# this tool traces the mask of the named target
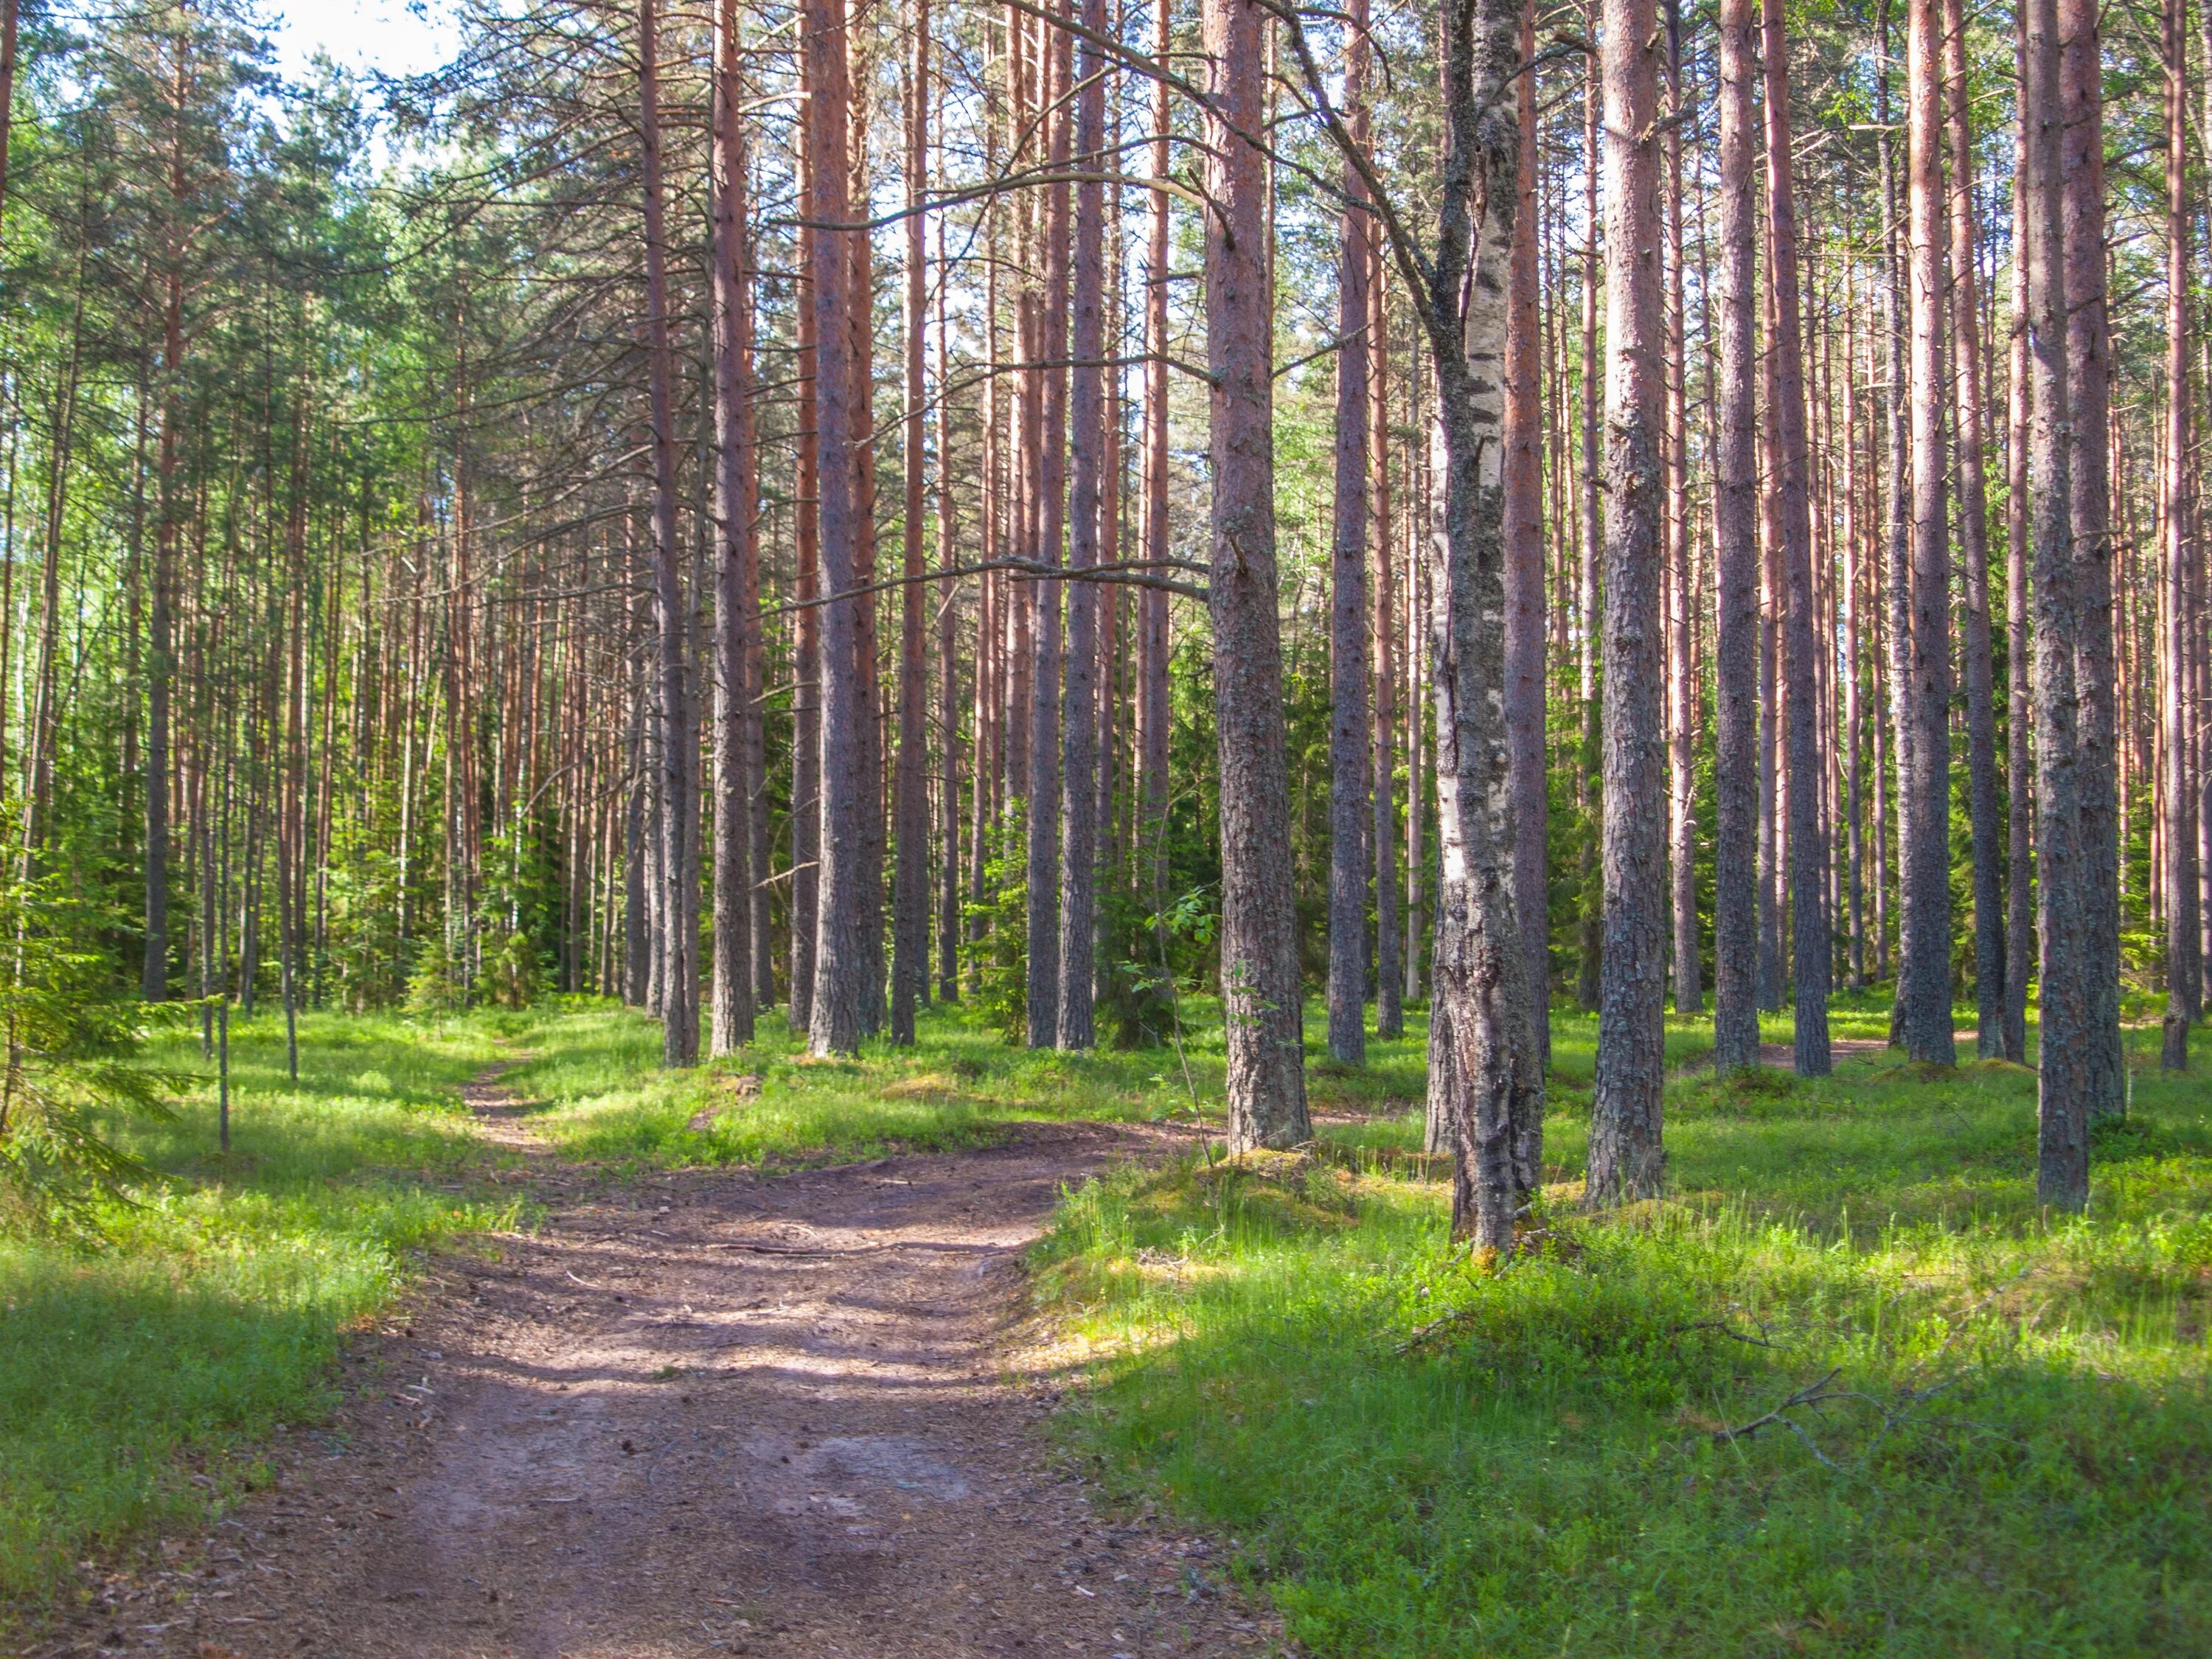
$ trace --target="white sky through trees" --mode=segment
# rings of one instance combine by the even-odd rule
[[[290,79],[303,76],[319,51],[341,66],[356,70],[377,70],[393,76],[420,73],[450,59],[459,45],[459,33],[447,0],[282,0],[264,9],[272,25],[270,33],[277,51],[276,67]]]

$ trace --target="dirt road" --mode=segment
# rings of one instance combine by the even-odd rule
[[[551,1217],[543,1230],[446,1258],[398,1329],[348,1358],[349,1400],[337,1423],[283,1437],[276,1482],[158,1571],[110,1580],[104,1602],[58,1652],[240,1656],[424,1656],[428,1659],[623,1659],[726,1653],[805,1656],[1214,1655],[1261,1650],[1274,1632],[1224,1591],[1205,1540],[1096,1515],[1083,1484],[1054,1468],[1040,1425],[1057,1382],[1007,1346],[1022,1304],[1018,1253],[1042,1228],[1061,1183],[1158,1147],[1139,1130],[1074,1126],[1030,1129],[997,1148],[776,1176],[711,1172],[592,1186],[533,1146],[489,1073],[469,1091],[490,1137],[525,1149]]]

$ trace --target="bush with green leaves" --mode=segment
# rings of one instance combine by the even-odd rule
[[[137,1063],[145,1010],[118,994],[106,958],[91,940],[96,920],[83,903],[66,895],[60,878],[25,878],[11,870],[0,884],[0,1231],[96,1232],[101,1205],[125,1199],[126,1187],[144,1172],[137,1162],[112,1143],[108,1125],[117,1113],[163,1118],[170,1114],[164,1095],[174,1079]]]

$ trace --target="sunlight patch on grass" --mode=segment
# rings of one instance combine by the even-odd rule
[[[1845,1062],[1833,1080],[1680,1075],[1667,1096],[1673,1198],[1601,1220],[1552,1209],[1539,1255],[1490,1275],[1448,1243],[1448,1188],[1376,1162],[1419,1142],[1419,1117],[1331,1127],[1338,1207],[1312,1202],[1318,1159],[1122,1171],[1071,1195],[1037,1255],[1041,1293],[1098,1380],[1063,1428],[1099,1479],[1243,1540],[1244,1572],[1273,1595],[1307,1650],[1324,1655],[2073,1652],[2174,1654],[2212,1647],[2212,1090],[2140,1072],[2131,1119],[2099,1130],[2092,1218],[2051,1225],[2033,1206],[2033,1079],[2012,1068],[1968,1067],[1923,1082],[1882,1055]],[[1554,1091],[1547,1155],[1571,1192],[1588,1136],[1572,1083]],[[1579,1016],[1560,1020],[1571,1076]]]

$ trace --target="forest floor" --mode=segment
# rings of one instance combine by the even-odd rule
[[[481,1235],[444,1255],[381,1334],[349,1346],[343,1402],[327,1421],[278,1437],[257,1492],[232,1506],[198,1548],[174,1545],[150,1571],[114,1572],[49,1652],[544,1659],[740,1653],[822,1655],[1214,1655],[1259,1650],[1280,1628],[1227,1589],[1208,1540],[1146,1520],[1095,1514],[1085,1484],[1056,1467],[1039,1425],[1060,1395],[1065,1358],[1032,1343],[1019,1256],[1042,1234],[1065,1187],[1131,1158],[1156,1162],[1188,1134],[1162,1125],[1030,1125],[991,1146],[799,1170],[768,1179],[750,1170],[613,1173],[565,1160],[531,1127],[531,1103],[503,1086],[504,1064],[484,1071],[462,1091],[486,1139],[519,1163],[504,1177],[543,1208],[534,1227]]]
[[[1701,1021],[1668,1021],[1668,1197],[1595,1217],[1581,1212],[1596,1022],[1555,1007],[1542,1194],[1519,1256],[1500,1272],[1452,1244],[1443,1171],[1420,1153],[1425,1031],[1418,1015],[1356,1066],[1308,1056],[1316,1141],[1297,1153],[1221,1158],[1222,1027],[1194,1005],[1180,1048],[1063,1055],[1015,1048],[969,1009],[929,1011],[918,1048],[813,1062],[775,1020],[734,1060],[669,1074],[651,1021],[597,1002],[454,1018],[319,1016],[303,1022],[298,1079],[267,1016],[234,1030],[232,1146],[220,1151],[204,1080],[172,1121],[127,1131],[155,1175],[97,1252],[0,1243],[0,1651],[52,1656],[607,1659],[679,1654],[1505,1656],[2203,1654],[2212,1634],[2212,1083],[2157,1071],[2155,1023],[2130,1028],[2130,1113],[2098,1128],[2089,1218],[2053,1218],[2034,1205],[2035,1074],[1998,1061],[1922,1067],[1886,1052],[1880,994],[1837,1000],[1835,1077],[1712,1073]],[[173,1031],[151,1057],[173,1071],[201,1066],[194,1033]],[[1787,1056],[1788,1020],[1767,1021],[1768,1058]]]

